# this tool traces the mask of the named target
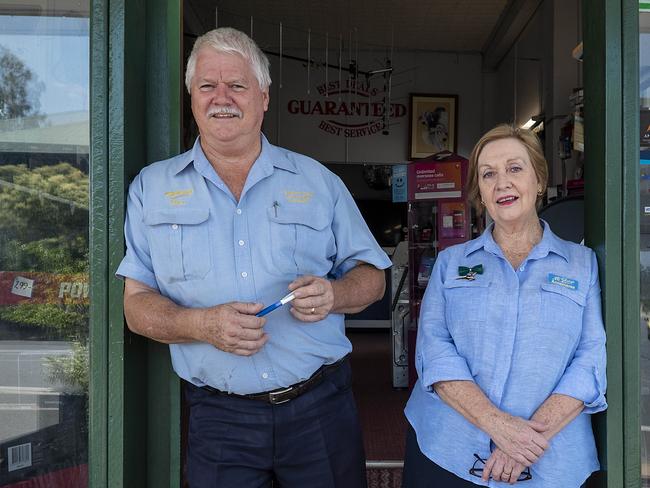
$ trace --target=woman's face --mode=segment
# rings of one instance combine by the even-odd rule
[[[507,138],[490,142],[485,145],[478,159],[477,169],[480,194],[486,208],[496,225],[505,226],[517,226],[537,218],[536,209],[536,202],[539,186],[537,178],[527,150],[521,142],[513,138]]]

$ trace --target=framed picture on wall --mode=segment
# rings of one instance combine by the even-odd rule
[[[414,94],[410,94],[410,128],[409,159],[423,158],[435,153],[447,150],[457,152],[457,121],[458,95]]]

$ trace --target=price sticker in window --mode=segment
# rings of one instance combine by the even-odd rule
[[[33,289],[34,280],[18,276],[16,276],[13,282],[12,288],[11,292],[16,295],[24,297],[31,298]]]

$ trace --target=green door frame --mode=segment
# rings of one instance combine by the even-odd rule
[[[123,321],[122,284],[112,276],[123,255],[124,196],[130,180],[145,163],[180,152],[182,2],[173,0],[91,0],[91,199],[90,230],[91,294],[90,487],[180,487],[180,383],[171,370],[167,347],[143,339],[128,332]],[[638,0],[595,0],[583,3],[584,42],[586,193],[585,242],[598,253],[608,338],[608,412],[595,418],[602,463],[607,475],[593,480],[592,486],[615,488],[640,486],[639,369],[639,326],[638,61]]]
[[[170,365],[168,348],[130,333],[125,327],[122,303],[122,283],[112,276],[124,253],[123,233],[126,190],[131,179],[148,162],[177,154],[180,149],[180,115],[181,99],[180,78],[181,2],[170,0],[91,0],[91,182],[90,241],[91,281],[91,336],[90,443],[90,487],[179,487],[180,480],[180,384]]]
[[[603,313],[607,330],[608,376],[608,411],[595,419],[601,462],[606,474],[595,481],[592,486],[606,486],[611,488],[640,487],[640,447],[639,292],[639,127],[638,0],[594,0],[583,4],[585,114],[585,209],[585,243],[595,250],[599,260],[603,298]]]

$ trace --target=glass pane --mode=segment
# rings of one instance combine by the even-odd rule
[[[89,9],[87,0],[70,2],[4,2],[0,4],[0,486],[66,488],[88,486],[88,232],[89,84]]]
[[[650,487],[650,11],[640,11],[640,124],[641,131],[640,138],[640,183],[641,217],[640,227],[641,299],[641,318],[640,322],[641,334],[641,459],[643,487]]]

